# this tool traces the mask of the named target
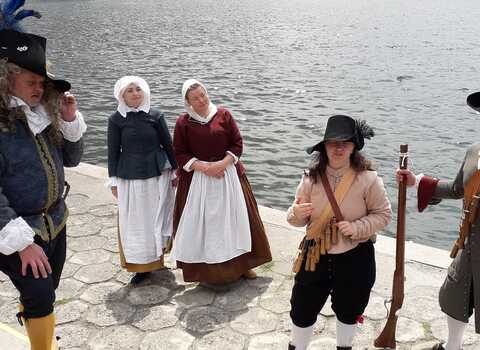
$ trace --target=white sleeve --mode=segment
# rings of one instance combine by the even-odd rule
[[[82,136],[85,131],[86,131],[87,127],[82,114],[77,110],[75,114],[76,118],[70,122],[60,119],[60,130],[63,135],[65,139],[71,142],[77,142]]]
[[[34,242],[33,238],[35,233],[31,227],[27,224],[23,218],[19,217],[12,220],[0,230],[0,253],[5,255],[9,255],[22,250]]]
[[[415,188],[418,189],[419,184],[421,180],[425,175],[422,173],[419,174],[415,176],[416,179],[415,184]]]
[[[115,176],[111,176],[113,177],[110,177],[106,184],[105,183],[106,187],[112,188],[110,187],[116,187],[118,184],[117,177]]]
[[[184,165],[183,169],[188,172],[192,172],[190,171],[194,170],[190,167],[192,166],[194,162],[198,160],[198,159],[194,157],[192,158]]]
[[[234,158],[234,160],[233,164],[237,164],[237,163],[239,159],[235,154],[230,151],[225,152]]]

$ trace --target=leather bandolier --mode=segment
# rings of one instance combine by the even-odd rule
[[[459,250],[464,249],[465,242],[471,230],[471,226],[477,219],[479,212],[478,208],[480,204],[480,170],[477,170],[473,176],[471,176],[464,188],[463,208],[462,217],[459,230],[459,236],[451,250],[450,257],[455,258]]]

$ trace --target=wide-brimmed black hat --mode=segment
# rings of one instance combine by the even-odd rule
[[[469,106],[475,110],[479,112],[480,112],[480,92],[476,92],[474,93],[473,93],[468,96],[466,101]]]
[[[70,90],[71,86],[69,82],[65,80],[54,79],[54,77],[51,73],[47,72],[46,63],[46,38],[32,34],[20,32],[13,30],[5,29],[7,30],[0,30],[0,58],[5,58],[10,62],[14,63],[20,67],[28,70],[34,73],[44,77],[48,80],[52,81],[55,87],[58,91],[63,92]]]
[[[315,151],[320,151],[325,141],[331,140],[342,141],[349,141],[353,142],[357,150],[361,150],[364,145],[364,138],[370,138],[374,136],[373,129],[363,121],[356,120],[346,115],[334,115],[328,119],[324,136],[322,141],[311,147],[307,148],[307,153],[310,154]]]

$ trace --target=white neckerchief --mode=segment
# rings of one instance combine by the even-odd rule
[[[125,118],[128,112],[136,112],[143,111],[148,114],[150,110],[150,89],[148,83],[143,79],[139,77],[135,76],[124,76],[115,83],[114,90],[114,97],[117,99],[118,103],[117,111]],[[123,94],[128,86],[132,83],[140,87],[144,94],[144,98],[142,104],[137,108],[132,108],[128,106],[125,102],[123,98]]]
[[[51,124],[51,121],[42,103],[35,107],[31,107],[21,99],[15,96],[11,96],[9,106],[10,108],[21,107],[26,115],[28,125],[32,133],[36,135],[42,132],[47,126]]]
[[[192,106],[188,103],[186,98],[186,94],[190,86],[194,84],[199,84],[204,90],[208,98],[208,93],[204,85],[198,81],[194,79],[188,79],[183,85],[182,90],[182,94],[184,103],[186,110],[190,117],[202,124],[207,124],[214,116],[217,112],[217,107],[210,100],[209,108],[209,112],[207,116],[203,117],[198,114],[193,110]]]

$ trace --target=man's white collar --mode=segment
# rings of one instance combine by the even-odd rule
[[[51,124],[51,121],[44,107],[40,104],[32,108],[26,103],[21,99],[13,95],[10,100],[9,106],[10,108],[21,107],[26,115],[28,125],[32,133],[36,135],[42,132],[47,126]]]

